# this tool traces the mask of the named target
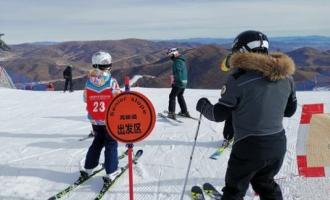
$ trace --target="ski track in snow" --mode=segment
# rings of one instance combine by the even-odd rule
[[[0,200],[32,200],[47,199],[76,180],[79,175],[79,163],[85,156],[92,139],[77,141],[89,133],[91,128],[90,123],[86,120],[85,106],[82,100],[82,91],[76,91],[72,93],[24,91],[4,89],[0,88],[1,97],[0,101],[1,119],[0,131],[0,183],[5,190],[0,191]],[[198,122],[190,119],[182,119],[183,124],[161,118],[157,118],[155,129],[151,135],[145,140],[135,144],[134,150],[143,149],[145,154],[140,158],[138,165],[134,166],[134,197],[138,200],[176,200],[180,197],[196,131]],[[277,176],[277,181],[281,186],[285,200],[330,200],[330,178],[306,178],[297,176],[296,149],[296,139],[302,103],[319,103],[321,99],[326,100],[325,110],[330,113],[330,92],[298,92],[299,107],[295,117],[283,120],[287,138],[287,153],[281,170]],[[220,190],[224,184],[224,180],[230,149],[226,149],[217,161],[208,158],[221,143],[223,123],[215,123],[203,118],[201,124],[184,199],[189,199],[189,193],[191,186],[197,184],[201,185],[205,182],[211,182]],[[102,186],[102,176],[106,173],[103,171],[68,195],[64,199],[76,200],[93,199]],[[189,111],[195,118],[200,114],[195,110],[196,101],[201,97],[208,97],[214,104],[218,99],[219,90],[193,90],[187,89],[185,95]],[[158,89],[132,88],[132,90],[139,91],[148,96],[153,103],[157,113],[167,109],[169,89]],[[105,195],[104,200],[129,200],[128,187],[128,170],[113,186],[111,190]],[[244,200],[258,199],[250,188]],[[119,152],[125,151],[125,144],[119,144]],[[120,165],[127,163],[127,158],[120,161]],[[102,154],[100,161],[104,159]]]

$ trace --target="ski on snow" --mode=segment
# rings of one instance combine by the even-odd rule
[[[196,185],[192,187],[191,190],[191,194],[192,200],[205,200],[205,199],[202,188]]]
[[[94,176],[100,172],[105,168],[103,167],[99,169],[98,169],[88,176],[80,176],[75,182],[59,192],[48,199],[49,200],[55,200],[59,199],[68,194],[76,188]],[[119,155],[118,159],[122,159],[126,157],[128,154],[128,150],[127,150],[120,155]]]
[[[198,121],[199,119],[195,117],[189,116],[189,117],[182,115],[178,113],[175,115],[180,118],[185,118],[192,119]],[[168,114],[168,111],[166,110],[164,111],[163,112],[163,113]]]
[[[220,200],[222,196],[221,194],[212,184],[208,183],[204,183],[203,186],[203,191],[213,200]]]
[[[101,200],[106,193],[116,181],[118,178],[122,176],[129,167],[129,164],[126,164],[122,169],[121,167],[121,172],[117,175],[115,179],[111,181],[106,181],[104,178],[104,183],[101,189],[94,200]],[[133,159],[133,164],[137,164],[138,159],[142,156],[143,152],[143,150],[138,150],[135,155]]]
[[[216,151],[212,154],[211,155],[209,158],[212,159],[217,160],[225,150],[226,149],[231,146],[232,143],[227,141],[227,142],[224,141],[221,146],[216,149]]]
[[[221,194],[212,184],[208,183],[204,183],[202,189],[200,186],[196,185],[191,188],[191,194],[192,200],[205,200],[205,198],[204,193],[208,195],[211,199],[212,200],[221,200],[222,195]]]
[[[178,119],[174,119],[167,116],[166,114],[162,113],[158,113],[158,117],[159,116],[170,121],[181,123],[182,123],[184,122]]]

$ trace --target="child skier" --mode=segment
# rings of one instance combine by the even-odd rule
[[[99,51],[92,56],[92,64],[93,68],[89,73],[88,79],[85,86],[84,99],[87,105],[88,118],[92,125],[93,131],[95,134],[94,140],[87,153],[85,163],[81,170],[81,175],[85,177],[89,175],[100,166],[99,161],[100,155],[103,147],[105,147],[104,156],[104,165],[107,176],[103,179],[109,181],[113,180],[120,171],[118,168],[118,156],[117,151],[118,143],[109,134],[106,128],[105,123],[106,110],[112,99],[116,95],[120,93],[120,89],[116,80],[112,77],[110,72],[112,65],[112,59],[110,53]]]

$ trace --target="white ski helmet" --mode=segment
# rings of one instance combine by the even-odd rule
[[[92,57],[92,64],[94,68],[100,68],[98,67],[106,68],[110,68],[112,64],[112,58],[110,54],[106,52],[102,51],[97,51],[99,52],[94,53]]]
[[[179,54],[178,48],[171,48],[167,51],[167,55],[170,57],[175,56],[176,58]]]

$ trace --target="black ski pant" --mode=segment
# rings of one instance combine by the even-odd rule
[[[64,92],[68,90],[68,86],[69,86],[69,90],[72,91],[73,91],[73,83],[71,78],[66,78],[65,81]]]
[[[176,97],[178,98],[178,102],[182,113],[186,113],[187,112],[187,108],[185,100],[183,95],[185,90],[185,88],[181,88],[176,86],[172,86],[172,89],[169,96],[169,104],[168,111],[173,113],[175,112],[176,102]]]
[[[104,156],[104,162],[105,170],[107,174],[110,174],[117,170],[118,166],[118,151],[117,153],[118,142],[111,137],[108,133],[105,125],[92,125],[95,136],[92,145],[90,146],[86,156],[85,166],[83,166],[87,169],[92,169],[96,167],[99,163],[100,155],[103,148],[104,147],[105,147]]]
[[[260,200],[283,200],[282,193],[279,185],[275,182],[274,177],[279,171],[282,165],[286,149],[286,138],[283,130],[282,132],[269,136],[250,136],[234,144],[232,150],[228,163],[225,180],[226,183],[223,189],[223,196],[221,200],[243,200],[250,182],[254,191],[259,194]]]

